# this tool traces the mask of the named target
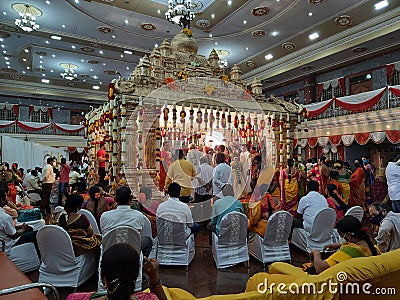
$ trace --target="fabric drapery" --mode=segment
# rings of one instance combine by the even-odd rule
[[[333,135],[335,136],[330,136],[329,139],[332,145],[336,146],[340,144],[341,140],[341,135]]]
[[[400,130],[387,130],[386,133],[386,135],[389,141],[393,144],[395,144],[400,143]]]
[[[44,123],[30,122],[26,122],[16,121],[17,125],[18,126],[22,129],[28,131],[39,131],[47,128],[52,125],[50,124],[52,123]]]
[[[308,117],[311,118],[317,116],[321,114],[331,105],[334,100],[335,99],[330,99],[332,100],[321,101],[323,102],[314,103],[306,105],[307,110],[309,113]]]
[[[345,92],[345,86],[344,77],[340,77],[342,78],[338,78],[327,81],[320,83],[317,85],[318,89],[318,100],[321,96],[322,90],[326,90],[330,88],[330,87],[334,88],[340,87],[344,96]]]
[[[326,147],[328,145],[329,141],[329,137],[319,137],[318,140],[318,144],[322,147]]]
[[[358,144],[363,145],[364,145],[369,141],[370,137],[370,133],[355,133],[354,136],[355,139]]]
[[[352,111],[362,111],[370,108],[376,104],[382,97],[386,89],[386,88],[381,89],[372,91],[344,97],[336,98],[335,99],[336,104],[341,107],[347,110]]]
[[[349,146],[353,143],[354,139],[354,135],[342,135],[341,139],[343,143],[344,146]]]
[[[75,133],[80,131],[84,129],[84,126],[79,125],[63,124],[54,123],[54,128],[61,131],[71,133]]]
[[[307,139],[308,141],[308,145],[309,143],[310,148],[315,148],[317,145],[318,141],[318,137],[312,137]]]
[[[400,97],[400,85],[395,85],[397,86],[389,86],[389,91],[394,95],[398,97]]]
[[[6,121],[0,120],[0,128],[5,128],[10,126],[14,124],[16,121]]]
[[[374,132],[370,133],[370,137],[372,141],[376,144],[380,144],[381,143],[385,140],[386,134],[383,130],[382,132]]]

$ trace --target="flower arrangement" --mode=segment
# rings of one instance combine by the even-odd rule
[[[186,70],[181,70],[177,75],[178,78],[182,80],[184,80],[188,78],[188,74],[187,74]]]
[[[224,82],[229,83],[230,81],[230,79],[228,75],[222,75],[221,78]]]
[[[180,112],[180,121],[181,123],[185,123],[186,112],[183,110]]]
[[[192,30],[188,28],[184,28],[182,31],[186,36],[191,37],[192,37]]]
[[[168,120],[169,109],[167,108],[168,107],[164,108],[163,112],[164,116],[164,121],[167,122]]]
[[[250,100],[251,98],[250,90],[246,89],[245,91],[244,89],[244,93],[243,96],[245,100]]]
[[[237,115],[236,115],[234,119],[234,128],[238,129],[239,123],[239,119]]]
[[[202,122],[202,112],[199,110],[197,113],[196,123],[201,124]]]
[[[176,84],[173,78],[167,77],[169,78],[165,78],[164,81],[165,84],[168,85],[169,89],[172,90],[176,90],[177,88]]]

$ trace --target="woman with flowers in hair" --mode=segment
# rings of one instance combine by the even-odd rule
[[[318,250],[314,250],[310,253],[313,257],[313,265],[315,268],[317,274],[339,263],[353,258],[360,257],[374,256],[380,254],[378,249],[374,245],[367,234],[368,228],[364,228],[359,220],[352,216],[348,215],[339,220],[336,225],[339,235],[347,241],[341,245],[340,243],[327,245],[323,249],[332,250],[339,250],[323,261],[321,254]]]
[[[280,174],[281,199],[281,203],[282,209],[287,211],[291,213],[296,213],[299,198],[298,194],[299,188],[298,182],[300,178],[300,173],[294,166],[294,159],[288,159],[288,168],[282,168]]]
[[[343,188],[343,200],[344,198],[346,204],[350,203],[349,202],[350,194],[350,183],[351,173],[345,167],[344,169],[344,164],[342,160],[336,160],[334,164],[334,169],[338,171],[339,173],[337,180],[342,184]]]

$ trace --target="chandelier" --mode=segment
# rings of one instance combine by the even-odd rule
[[[186,27],[190,28],[190,21],[194,20],[195,15],[193,11],[192,10],[192,1],[190,0],[168,0],[168,9],[166,13],[165,14],[167,20],[172,23],[178,24],[179,26]]]
[[[225,59],[220,59],[218,62],[219,67],[223,69],[224,67],[225,69],[228,65],[228,61]]]
[[[14,10],[18,12],[20,17],[15,20],[15,24],[19,27],[24,31],[29,32],[39,29],[39,25],[36,22],[36,18],[41,16],[42,12],[37,8],[27,4],[17,3],[12,6]]]

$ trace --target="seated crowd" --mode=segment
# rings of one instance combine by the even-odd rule
[[[165,178],[160,178],[160,188],[169,198],[164,201],[154,200],[150,187],[142,187],[136,199],[128,186],[119,186],[111,196],[105,186],[93,185],[87,191],[77,166],[71,167],[63,158],[58,164],[50,156],[45,167],[31,170],[29,175],[24,176],[15,164],[10,170],[8,164],[3,164],[0,188],[0,238],[5,241],[5,251],[7,255],[12,247],[33,242],[40,260],[41,254],[36,239],[37,229],[28,222],[16,223],[22,210],[28,210],[38,206],[47,223],[56,225],[64,229],[70,237],[75,256],[79,256],[89,252],[102,254],[100,279],[107,292],[101,293],[73,293],[67,299],[166,299],[158,274],[159,262],[151,256],[155,246],[153,242],[157,234],[157,224],[161,219],[184,224],[185,239],[192,235],[196,238],[202,228],[193,217],[190,203],[210,204],[211,212],[206,231],[219,235],[222,220],[231,212],[246,214],[248,222],[248,235],[264,238],[271,216],[282,210],[288,210],[293,216],[292,231],[300,229],[309,234],[319,213],[329,208],[335,212],[336,220],[332,232],[342,242],[320,245],[322,250],[308,249],[312,259],[310,266],[317,274],[337,264],[353,258],[374,256],[400,248],[400,212],[389,211],[388,205],[382,202],[360,203],[359,199],[365,199],[365,190],[351,183],[349,173],[343,171],[344,165],[341,161],[329,168],[326,180],[321,182],[323,174],[316,173],[315,165],[303,166],[310,171],[302,175],[301,167],[292,160],[288,161],[288,167],[273,172],[268,181],[262,181],[261,157],[252,146],[252,152],[244,153],[248,166],[237,164],[235,158],[232,162],[227,149],[217,149],[212,157],[207,151],[204,155],[192,145],[186,160],[184,150],[178,150],[178,160],[164,159],[170,163],[162,165]],[[102,253],[102,240],[107,233],[122,226],[129,227],[140,234],[140,254],[129,244],[115,244]],[[140,267],[149,278],[150,293],[134,292]],[[365,213],[363,221],[347,213],[359,204]],[[54,203],[60,210],[50,215],[50,195],[58,195]],[[365,223],[374,225],[375,239],[370,238]],[[80,213],[81,208],[91,212],[94,223],[84,214]],[[20,185],[24,188],[20,196],[14,189]],[[305,183],[300,194],[299,189],[302,176]],[[27,205],[22,201],[25,196],[31,200]],[[53,187],[58,179],[56,193]],[[361,168],[359,160],[355,168]],[[244,151],[235,155],[239,158]],[[327,251],[330,256],[324,258]],[[248,173],[241,172],[247,168]]]

